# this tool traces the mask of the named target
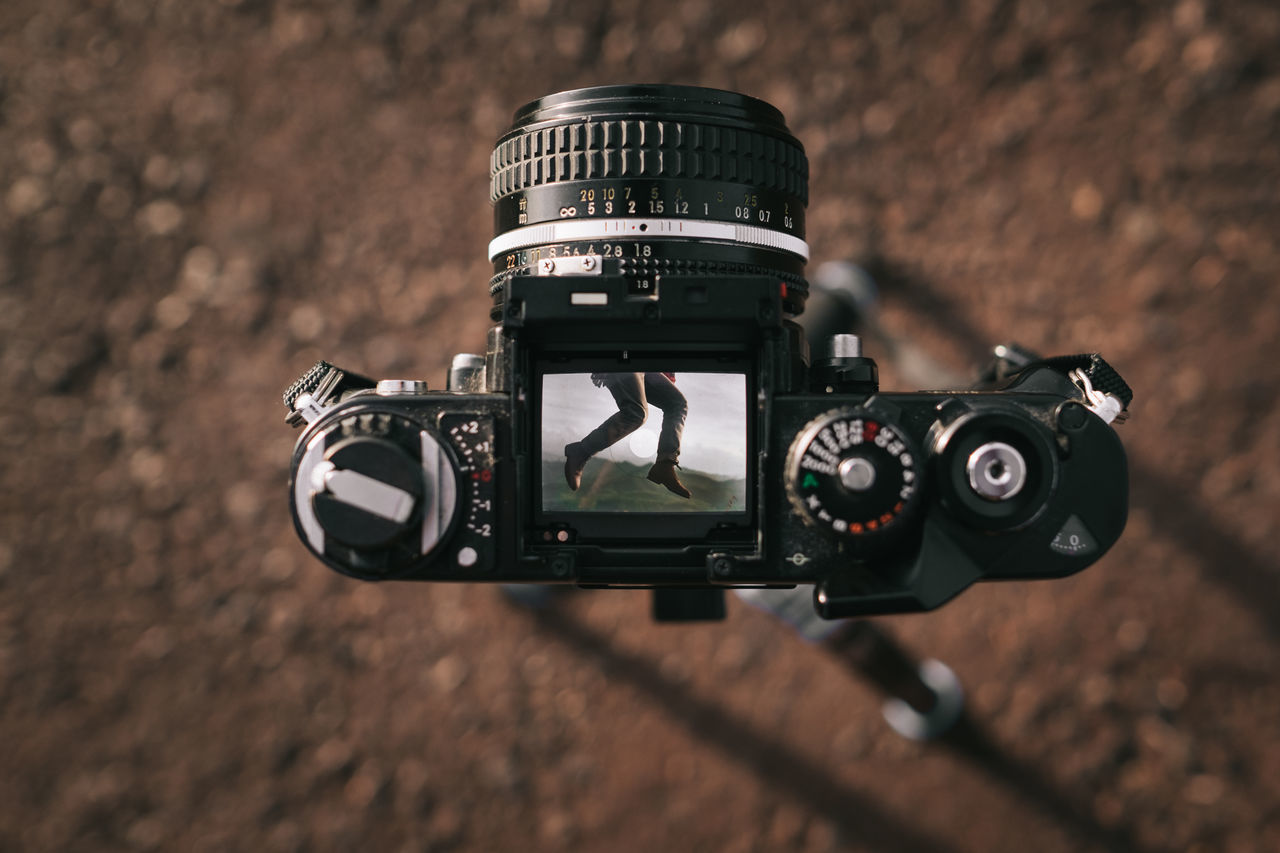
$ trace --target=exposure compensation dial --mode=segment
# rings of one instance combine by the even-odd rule
[[[811,524],[850,543],[862,555],[895,538],[905,527],[921,501],[921,455],[911,440],[896,426],[880,414],[864,409],[845,409],[828,412],[806,426],[792,446],[787,463],[787,491],[792,504]]]

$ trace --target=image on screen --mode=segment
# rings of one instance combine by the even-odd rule
[[[597,373],[544,374],[542,388],[542,506],[544,511],[604,512],[746,512],[747,491],[746,378],[744,374],[687,372]]]

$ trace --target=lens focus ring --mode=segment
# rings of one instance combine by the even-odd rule
[[[769,135],[746,130],[685,122],[621,120],[607,121],[588,120],[524,132],[497,144],[491,160],[491,199],[495,202],[510,194],[536,186],[565,181],[642,178],[727,181],[785,193],[807,203],[808,162],[799,146]]]

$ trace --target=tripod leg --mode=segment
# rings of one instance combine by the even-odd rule
[[[933,658],[916,662],[886,632],[869,622],[855,621],[823,643],[854,671],[879,688],[887,697],[881,711],[888,723],[899,735],[914,740],[927,740],[945,735],[964,715],[964,691],[956,675],[946,664]]]
[[[887,697],[882,712],[889,725],[902,736],[917,740],[931,739],[944,735],[964,714],[964,693],[953,671],[940,661],[930,660],[918,663],[885,631],[867,621],[830,621],[822,619],[814,610],[811,590],[805,587],[790,590],[743,589],[735,591],[739,598],[787,623],[804,639],[819,644],[837,656],[855,673],[877,688]]]

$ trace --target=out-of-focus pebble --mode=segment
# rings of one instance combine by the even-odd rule
[[[1102,213],[1104,202],[1102,194],[1096,185],[1089,183],[1084,183],[1076,188],[1071,197],[1071,212],[1078,219],[1091,222],[1097,220]]]
[[[232,486],[225,492],[224,505],[229,515],[237,521],[254,521],[262,511],[262,495],[256,483],[252,481],[243,481]]]
[[[430,670],[430,681],[441,692],[447,694],[453,693],[466,679],[468,674],[468,668],[462,660],[455,656],[449,655],[440,659]]]
[[[145,233],[155,236],[164,236],[174,233],[182,225],[184,218],[183,209],[171,201],[165,200],[157,200],[146,205],[138,213],[138,223]]]
[[[44,175],[52,172],[58,161],[56,150],[48,140],[42,137],[29,140],[19,147],[19,155],[26,168],[32,173]]]
[[[103,188],[98,197],[97,206],[98,211],[109,220],[120,220],[126,217],[132,209],[132,197],[127,189],[122,186],[111,185]]]
[[[189,301],[179,294],[170,294],[162,299],[156,304],[155,313],[157,323],[163,328],[170,330],[176,330],[185,325],[192,315],[192,307]]]
[[[294,338],[300,342],[309,342],[317,339],[323,334],[326,324],[324,315],[316,305],[307,304],[298,307],[291,312],[288,319],[289,328]]]
[[[6,196],[6,206],[11,213],[18,217],[28,216],[43,208],[49,199],[48,189],[44,182],[36,176],[29,175],[18,179],[11,186]]]
[[[1170,677],[1159,680],[1156,689],[1157,701],[1165,708],[1171,711],[1176,711],[1184,705],[1188,696],[1188,691],[1185,683],[1177,678]]]
[[[876,138],[885,136],[892,131],[898,119],[897,109],[890,101],[879,101],[869,106],[863,113],[861,123],[862,130],[870,137]]]
[[[280,583],[289,580],[297,570],[297,563],[292,550],[278,547],[269,550],[263,557],[261,568],[261,573],[264,578],[273,582]]]
[[[1136,652],[1141,650],[1146,646],[1149,635],[1149,630],[1146,624],[1136,619],[1131,619],[1123,622],[1119,627],[1116,634],[1116,641],[1120,648],[1128,652]]]
[[[103,140],[103,134],[99,125],[90,118],[82,116],[72,121],[67,129],[67,137],[74,147],[81,151],[90,151],[99,147]]]
[[[1186,800],[1196,805],[1207,806],[1213,805],[1219,802],[1226,792],[1226,785],[1220,777],[1209,774],[1201,774],[1192,777],[1187,783],[1183,791]]]
[[[1198,74],[1205,74],[1219,69],[1223,64],[1229,52],[1228,43],[1221,33],[1210,32],[1198,36],[1189,41],[1182,52],[1182,61],[1191,72]]]
[[[746,19],[731,26],[715,44],[721,58],[730,63],[743,61],[755,53],[765,42],[767,34],[762,24],[752,19]]]
[[[163,192],[172,189],[180,175],[179,169],[170,158],[158,154],[148,158],[143,171],[143,180],[152,189]]]

